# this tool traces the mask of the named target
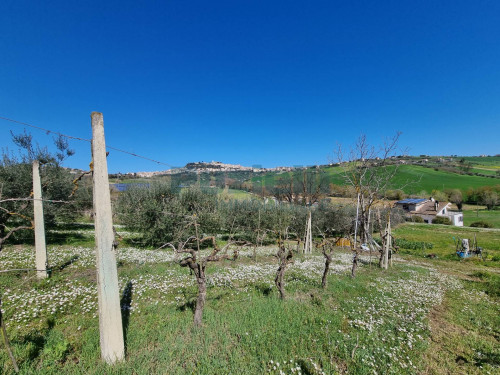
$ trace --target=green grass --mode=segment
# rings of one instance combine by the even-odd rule
[[[424,224],[412,223],[407,223],[394,228],[393,235],[397,238],[402,238],[413,241],[424,241],[434,243],[434,248],[427,250],[401,250],[406,253],[420,256],[424,256],[430,254],[435,254],[439,257],[458,261],[459,259],[455,252],[456,247],[453,238],[468,238],[472,240],[475,234],[479,245],[483,248],[484,255],[490,258],[500,255],[500,230],[486,230],[478,228],[458,227],[443,225]]]
[[[474,278],[463,282],[463,288],[447,292],[443,304],[432,312],[432,320],[431,325],[434,333],[431,345],[424,358],[427,365],[427,373],[436,374],[498,374],[500,370],[500,347],[498,343],[498,336],[500,332],[500,315],[498,309],[499,300],[497,296],[488,296],[491,286],[481,278],[476,279],[478,273],[474,272],[469,275]],[[499,290],[498,275],[496,275],[496,290]],[[480,273],[484,278],[485,273]]]
[[[496,169],[500,168],[500,158],[499,156],[487,157],[471,157],[469,156],[464,158],[466,162],[471,162],[473,165],[478,166],[484,166],[490,168],[496,168]],[[455,159],[460,161],[461,156]]]
[[[495,169],[490,169],[486,167],[475,167],[477,168],[472,168],[471,172],[475,173],[479,173],[487,175],[491,175],[496,176],[497,174],[497,170]]]
[[[459,189],[464,192],[470,188],[477,188],[483,186],[491,186],[500,185],[500,179],[477,176],[462,175],[457,173],[448,172],[440,170],[437,171],[432,168],[412,165],[399,165],[397,173],[392,182],[392,188],[397,188],[404,185],[403,191],[408,194],[416,194],[425,191],[430,194],[431,190]],[[342,168],[338,167],[329,167],[323,169],[327,175],[329,183],[340,185],[345,184],[342,174]],[[273,186],[284,173],[269,173],[263,176],[252,177],[252,181],[263,181],[266,187]]]
[[[483,209],[481,210],[463,210],[464,218],[464,225],[469,226],[474,222],[480,221],[484,221],[490,224],[495,228],[500,228],[500,210],[492,210],[488,211],[488,210]]]
[[[279,300],[273,284],[273,271],[277,267],[272,248],[261,248],[256,262],[250,258],[252,251],[242,252],[237,262],[209,263],[210,279],[203,324],[199,330],[193,327],[192,302],[197,298],[194,279],[185,268],[179,266],[169,252],[118,248],[119,275],[122,291],[130,281],[132,287],[123,300],[130,298],[132,310],[124,309],[122,313],[125,325],[126,361],[112,367],[102,364],[100,356],[93,246],[87,244],[88,225],[60,226],[59,230],[76,242],[83,231],[86,240],[71,246],[49,246],[49,262],[65,265],[55,268],[51,279],[40,281],[25,272],[0,273],[0,287],[7,326],[13,349],[23,374],[164,374],[278,374],[280,368],[290,375],[300,368],[302,374],[340,373],[359,374],[387,373],[400,374],[461,372],[478,373],[497,370],[498,348],[493,345],[500,329],[498,318],[498,262],[490,262],[488,269],[478,262],[458,262],[446,260],[450,252],[454,252],[451,236],[477,234],[480,242],[492,254],[500,254],[499,232],[420,224],[405,224],[395,229],[395,236],[418,241],[434,242],[432,251],[445,258],[435,262],[405,254],[406,262],[395,261],[394,266],[385,272],[364,259],[354,280],[349,275],[351,255],[338,250],[332,265],[340,268],[329,275],[327,289],[320,288],[323,257],[319,254],[297,256],[286,275],[287,300]],[[0,268],[24,268],[34,262],[32,246],[7,246],[0,255]],[[13,370],[4,348],[0,345],[0,373],[10,374]],[[452,273],[465,274],[468,281],[459,281]],[[462,365],[454,360],[461,355],[468,361]],[[430,330],[428,325],[444,327],[445,331]],[[272,273],[262,274],[268,268]]]
[[[221,194],[227,194],[228,198],[238,200],[247,200],[251,199],[256,198],[256,196],[246,191],[234,189],[228,189],[226,190],[222,189],[218,189]]]

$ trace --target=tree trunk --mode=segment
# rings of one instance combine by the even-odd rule
[[[330,255],[324,254],[326,259],[325,260],[325,267],[324,272],[322,278],[322,287],[323,289],[326,288],[327,281],[327,277],[329,270],[330,264],[332,259]]]
[[[284,263],[279,266],[275,280],[275,283],[277,287],[280,294],[280,299],[284,300],[285,298],[284,282],[283,281],[286,268],[286,263]]]
[[[353,258],[353,261],[351,273],[351,277],[354,278],[356,274],[356,270],[358,263],[358,252],[356,251]]]
[[[198,292],[194,316],[194,325],[198,327],[201,326],[202,322],[203,311],[206,298],[206,279],[203,271],[202,270],[201,275],[197,276]]]

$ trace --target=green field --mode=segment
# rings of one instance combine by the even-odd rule
[[[500,169],[500,156],[486,157],[477,157],[465,156],[467,157],[462,157],[464,158],[466,162],[470,162],[474,166],[483,166],[487,168],[496,169]],[[459,157],[454,159],[457,160],[462,159]]]
[[[231,199],[242,200],[247,200],[255,198],[255,195],[252,194],[245,191],[234,189],[228,189],[228,194]]]
[[[397,188],[404,185],[403,190],[408,194],[418,194],[425,190],[429,195],[432,190],[452,189],[457,188],[464,192],[470,188],[477,188],[483,186],[491,186],[500,185],[500,179],[477,176],[462,175],[457,173],[448,172],[440,170],[437,171],[432,168],[412,165],[399,165],[398,172],[392,182],[392,188]],[[329,183],[340,185],[345,184],[342,174],[342,169],[339,167],[329,167],[323,169],[328,176]],[[275,173],[268,173],[267,175],[254,177],[251,181],[264,183],[265,186],[274,186],[280,175]]]
[[[455,244],[453,238],[468,238],[472,240],[475,234],[479,246],[483,247],[485,256],[489,259],[496,257],[500,257],[500,229],[488,229],[461,227],[457,227],[445,225],[422,224],[414,223],[407,223],[397,227],[393,233],[396,238],[402,238],[413,241],[421,241],[430,242],[435,245],[432,249],[413,251],[401,249],[403,252],[418,256],[425,256],[429,254],[436,254],[438,257],[453,260],[459,260],[455,253]]]
[[[475,188],[483,186],[492,186],[500,184],[500,179],[475,176],[462,175],[454,173],[417,166],[409,165],[402,165],[399,170],[392,183],[393,187],[401,186],[410,182],[408,186],[403,189],[406,193],[418,193],[424,190],[429,193],[433,190],[455,189],[459,189],[464,192],[469,188]]]
[[[490,176],[497,176],[497,171],[498,170],[488,169],[484,167],[479,168],[479,167],[477,168],[472,168],[471,172],[476,173],[484,174]]]
[[[475,222],[482,221],[486,222],[491,225],[495,228],[500,228],[500,210],[490,210],[490,211],[483,209],[476,210],[463,210],[464,216],[464,225],[467,226]]]

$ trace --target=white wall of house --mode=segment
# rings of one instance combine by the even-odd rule
[[[451,220],[453,226],[463,226],[463,213],[453,213],[446,216]]]

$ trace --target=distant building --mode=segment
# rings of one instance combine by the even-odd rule
[[[396,206],[402,209],[410,216],[419,216],[423,218],[424,222],[431,223],[437,216],[449,218],[453,226],[463,226],[463,213],[461,212],[450,210],[451,203],[447,202],[438,202],[432,197],[429,199],[406,199],[396,202]]]

